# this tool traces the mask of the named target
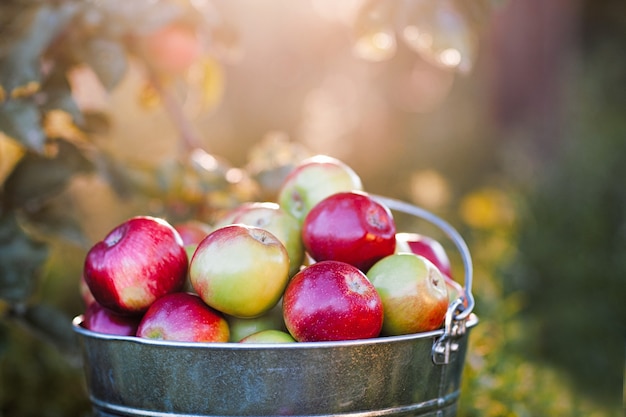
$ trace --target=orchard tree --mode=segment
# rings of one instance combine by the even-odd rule
[[[7,0],[0,4],[0,303],[0,316],[24,321],[47,334],[67,349],[74,345],[68,318],[47,304],[32,300],[42,268],[49,255],[49,238],[62,238],[84,247],[89,244],[73,209],[61,196],[74,176],[85,174],[97,175],[107,180],[119,195],[147,195],[164,200],[173,214],[182,217],[212,210],[211,193],[238,195],[232,191],[237,185],[225,177],[229,166],[222,161],[209,169],[198,161],[207,156],[169,87],[174,82],[190,82],[188,74],[192,69],[204,76],[196,79],[194,88],[211,100],[214,67],[219,48],[225,49],[236,40],[236,34],[211,2],[126,0],[97,1],[73,0],[46,1],[28,0]],[[146,88],[152,100],[165,108],[180,133],[180,153],[174,165],[132,168],[108,153],[93,140],[94,133],[106,131],[110,126],[109,114],[81,108],[73,96],[71,72],[81,69],[92,72],[104,90],[110,92],[117,88],[133,62],[141,66],[146,79]]]

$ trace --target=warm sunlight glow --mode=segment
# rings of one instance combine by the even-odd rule
[[[440,52],[439,56],[439,60],[445,67],[453,68],[458,67],[462,60],[461,52],[454,48],[449,48]]]
[[[416,50],[422,50],[426,49],[431,48],[433,44],[433,40],[432,35],[426,32],[422,31],[417,27],[413,25],[407,25],[403,30],[402,34],[405,40],[410,46]]]
[[[201,149],[197,149],[191,152],[191,159],[205,170],[210,171],[216,169],[218,165],[217,159],[210,154]]]
[[[361,37],[357,39],[354,45],[353,50],[356,56],[360,58],[375,62],[387,60],[394,56],[397,46],[394,32],[381,30],[370,33],[363,34]]]
[[[451,191],[448,181],[438,172],[434,170],[427,169],[413,172],[410,182],[412,200],[416,203],[429,209],[438,209],[448,204],[451,198]]]
[[[243,173],[242,169],[236,168],[230,168],[226,173],[226,180],[230,183],[234,184],[238,183],[243,180],[244,176],[244,171]]]
[[[393,47],[394,43],[394,38],[391,33],[383,32],[378,32],[372,36],[372,42],[374,46],[380,49],[387,49]]]

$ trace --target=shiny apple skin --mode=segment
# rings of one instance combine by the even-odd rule
[[[96,301],[84,278],[84,274],[81,274],[79,282],[79,291],[81,299],[85,308],[89,307],[92,303],[96,302]]]
[[[282,303],[280,300],[273,308],[260,316],[252,318],[241,318],[228,315],[225,316],[230,328],[230,342],[238,342],[251,334],[266,330],[275,330],[286,331],[282,310]]]
[[[317,261],[330,260],[345,262],[355,266],[365,272],[376,262],[384,257],[394,253],[396,244],[396,228],[394,219],[390,210],[363,192],[352,191],[338,193],[328,197],[317,204],[309,213],[305,219],[302,231],[302,237],[306,251]]]
[[[289,256],[290,262],[290,276],[292,276],[299,270],[300,266],[303,262],[305,253],[301,237],[301,223],[285,210],[281,208],[279,204],[272,202],[247,202],[235,208],[216,224],[216,228],[230,224],[234,224],[238,223],[265,229],[277,237],[285,247]]]
[[[180,235],[169,223],[162,219],[148,216],[138,216],[129,219],[112,230],[104,239],[93,246],[86,255],[83,273],[85,281],[96,301],[106,308],[122,314],[135,314],[145,312],[152,303],[162,296],[180,290],[183,286],[188,272],[188,258]]]
[[[283,298],[283,313],[285,324],[290,334],[299,342],[332,341],[363,339],[377,337],[382,327],[383,317],[383,306],[380,296],[362,271],[355,267],[346,263],[335,261],[321,261],[304,268],[293,277],[286,288]]]
[[[121,315],[103,307],[98,303],[94,301],[89,304],[84,313],[82,326],[89,330],[100,333],[124,336],[135,336],[137,329],[142,317],[141,315]]]
[[[275,306],[281,297],[289,279],[289,259],[287,251],[279,239],[267,230],[241,224],[232,224],[214,230],[199,244],[190,262],[189,278],[192,286],[197,294],[210,306],[228,315],[243,318],[250,318],[260,316]]]
[[[164,340],[188,342],[229,342],[229,329],[228,324],[222,314],[208,306],[195,294],[180,292],[166,295],[152,304],[141,320],[136,333],[137,337]]]
[[[432,237],[417,233],[411,233],[401,232],[396,235],[399,248],[400,246],[411,252],[425,257],[435,264],[445,276],[452,278],[451,263],[446,251],[441,243]]]
[[[357,173],[349,166],[339,159],[325,155],[315,155],[300,162],[286,177],[280,187],[277,199],[278,204],[301,223],[312,208],[323,199],[338,192],[357,190],[363,190],[363,184]]]
[[[367,276],[378,292],[382,300],[384,311],[384,320],[381,334],[386,336],[408,334],[430,331],[441,327],[449,304],[449,298],[444,276],[434,264],[423,256],[410,253],[401,253],[389,256],[379,261],[368,271]]]
[[[195,220],[190,220],[178,223],[173,225],[181,237],[184,246],[193,248],[210,233],[214,229],[209,224]]]

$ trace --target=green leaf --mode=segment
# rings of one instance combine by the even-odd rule
[[[0,321],[0,358],[3,358],[2,357],[8,349],[9,343],[10,343],[9,332],[6,326]]]
[[[96,156],[95,163],[97,166],[98,174],[107,181],[117,195],[123,198],[129,197],[138,191],[149,196],[150,194],[135,183],[139,181],[142,185],[146,182],[153,185],[156,181],[153,169],[144,169],[128,166],[114,156],[104,151],[100,151]],[[136,180],[137,176],[141,180]]]
[[[98,3],[98,10],[105,15],[111,26],[115,26],[117,30],[111,30],[112,34],[129,31],[137,33],[148,33],[157,29],[174,20],[183,18],[188,10],[190,10],[189,4],[185,4],[188,0],[180,2],[162,1],[155,2],[120,0],[109,0]]]
[[[35,212],[25,212],[25,218],[28,222],[29,230],[32,226],[37,234],[53,237],[60,238],[83,247],[88,247],[90,241],[84,233],[83,229],[74,212],[67,207],[71,204],[67,196],[62,195],[48,201]]]
[[[13,12],[14,16],[7,25],[3,26],[0,32],[0,83],[8,95],[14,94],[15,90],[26,86],[33,82],[38,84],[41,82],[40,59],[45,50],[64,28],[78,9],[77,4],[69,2],[54,5],[42,2],[30,5]]]
[[[22,318],[40,335],[53,343],[62,351],[68,353],[77,353],[77,348],[75,336],[71,323],[71,317],[69,317],[63,312],[53,306],[43,303],[39,303],[28,307]]]
[[[32,210],[42,206],[46,200],[60,193],[66,186],[72,176],[79,173],[89,172],[92,168],[90,161],[73,145],[68,142],[60,140],[56,142],[58,146],[58,153],[53,159],[33,153],[26,154],[20,161],[5,181],[3,202],[5,206],[28,208]]]
[[[128,60],[124,46],[116,40],[97,38],[92,38],[86,42],[84,48],[81,52],[81,56],[86,64],[90,66],[98,77],[104,88],[109,91],[113,89],[122,79],[128,67]]]
[[[0,132],[12,138],[26,147],[36,152],[43,152],[46,137],[41,126],[41,114],[35,103],[28,99],[20,99],[18,100],[10,100],[0,104]]]
[[[0,218],[0,298],[14,303],[24,301],[33,293],[38,276],[41,267],[47,258],[48,248],[46,244],[34,240],[23,231],[12,212],[3,214]]]
[[[54,110],[62,110],[71,115],[75,124],[82,126],[85,122],[83,115],[72,95],[71,88],[66,75],[66,69],[62,67],[56,67],[46,80],[42,88],[44,94],[45,100],[41,106],[41,111],[44,112]]]

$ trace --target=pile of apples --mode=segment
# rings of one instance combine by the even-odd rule
[[[322,154],[301,161],[285,178],[275,202],[247,202],[227,213],[213,225],[193,221],[172,225],[163,219],[147,216],[132,217],[118,226],[90,249],[85,258],[81,289],[86,305],[82,326],[95,332],[184,342],[235,342],[273,343],[353,340],[430,331],[441,327],[450,302],[461,296],[463,288],[452,279],[449,260],[441,244],[433,238],[419,234],[398,232],[390,209],[364,191],[361,180],[351,167],[337,159]]]

